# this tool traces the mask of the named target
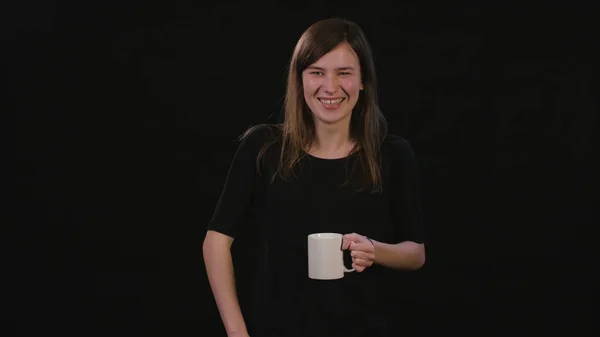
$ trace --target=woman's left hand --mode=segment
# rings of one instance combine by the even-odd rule
[[[373,242],[365,236],[354,233],[343,235],[342,248],[344,250],[351,250],[352,262],[353,260],[352,266],[357,272],[361,272],[372,265],[375,259],[375,251]]]

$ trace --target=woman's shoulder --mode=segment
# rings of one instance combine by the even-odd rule
[[[394,134],[387,134],[382,143],[382,147],[386,148],[397,149],[401,149],[406,147],[410,147],[410,142],[409,144],[408,140],[401,136]]]
[[[249,139],[255,141],[268,141],[275,140],[279,138],[281,134],[282,126],[279,124],[259,124],[249,128],[241,135],[240,139],[243,141]]]
[[[281,132],[282,128],[280,124],[260,124],[251,127],[246,130],[239,138],[241,145],[245,147],[256,148],[260,148],[265,145],[277,142],[281,136]]]
[[[382,143],[382,148],[383,152],[394,157],[408,157],[413,158],[415,154],[412,146],[409,141],[405,138],[399,135],[391,134],[387,134]]]

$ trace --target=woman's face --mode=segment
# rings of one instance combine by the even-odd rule
[[[352,111],[358,101],[359,93],[363,89],[359,59],[348,43],[342,43],[304,70],[302,74],[304,97],[306,102],[312,113],[316,124],[322,123],[330,125],[334,124],[349,123]]]

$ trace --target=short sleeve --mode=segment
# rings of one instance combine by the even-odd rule
[[[400,138],[392,141],[392,170],[391,174],[393,191],[391,191],[393,220],[396,226],[395,230],[397,241],[413,241],[419,243],[424,243],[425,239],[425,233],[423,223],[423,218],[421,194],[421,185],[418,161],[412,147],[409,142],[404,139]]]
[[[264,144],[266,139],[267,126],[260,125],[249,130],[242,139],[234,155],[228,171],[224,186],[211,219],[208,225],[208,230],[213,230],[234,238],[239,231],[240,226],[246,221],[249,209],[252,205],[258,173],[256,166],[256,160],[261,148]]]

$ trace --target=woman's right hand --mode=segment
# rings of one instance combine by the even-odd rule
[[[231,337],[249,337],[248,333],[246,332],[237,332],[235,333],[229,334],[226,336]]]

